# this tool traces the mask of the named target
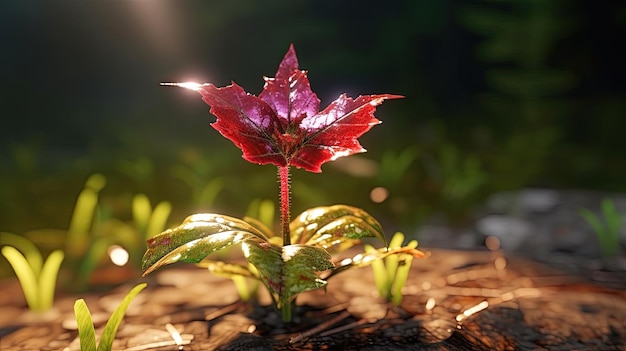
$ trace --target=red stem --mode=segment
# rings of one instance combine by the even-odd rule
[[[290,181],[289,166],[278,166],[279,170],[280,196],[281,223],[281,227],[283,240],[283,246],[289,245],[291,244],[290,231]]]

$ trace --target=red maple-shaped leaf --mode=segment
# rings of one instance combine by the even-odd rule
[[[186,83],[173,84],[197,90],[201,94],[203,99],[210,107],[210,111],[218,119],[211,125],[243,151],[243,158],[256,164],[272,164],[278,166],[294,166],[313,172],[321,172],[321,165],[327,161],[365,151],[357,139],[380,121],[374,117],[375,108],[386,99],[402,98],[402,96],[388,94],[360,96],[355,100],[343,94],[323,110],[319,111],[320,101],[310,87],[306,71],[300,70],[293,45],[292,44],[279,66],[275,78],[265,78],[265,85],[262,92],[258,97],[247,93],[236,83],[220,88],[211,84],[193,85]]]

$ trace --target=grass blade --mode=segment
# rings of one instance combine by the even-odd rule
[[[48,257],[43,265],[39,279],[39,291],[40,307],[43,311],[51,308],[53,304],[55,292],[56,283],[59,270],[64,258],[64,253],[60,250],[54,250]]]
[[[77,299],[74,305],[74,309],[75,317],[77,322],[79,335],[80,345],[81,351],[96,351],[96,340],[94,327],[90,312],[84,300],[82,299]]]
[[[384,264],[382,260],[376,260],[371,263],[371,265],[374,275],[374,280],[380,297],[386,299],[388,298],[388,294],[389,278]],[[367,253],[373,253],[377,250],[373,246],[365,244],[364,247],[364,251]]]
[[[169,216],[172,210],[172,204],[166,201],[164,201],[157,204],[153,210],[148,222],[146,229],[146,240],[150,238],[163,231],[166,227]]]
[[[622,221],[620,214],[617,211],[613,201],[609,199],[605,199],[602,203],[602,211],[606,224],[607,229],[607,233],[611,239],[612,243],[619,241],[619,233]]]
[[[403,262],[403,264],[397,266],[397,268],[394,281],[393,281],[391,289],[391,302],[395,305],[400,305],[403,298],[402,293],[402,289],[406,284],[410,272],[411,266],[413,260],[413,256],[408,254],[404,254],[399,257],[400,262]],[[406,247],[414,249],[418,246],[418,242],[416,240],[412,240]]]
[[[151,206],[150,202],[148,198],[145,194],[138,194],[133,197],[132,204],[132,213],[135,224],[141,233],[146,231],[151,214]]]
[[[4,246],[6,245],[11,246],[22,252],[24,256],[29,263],[35,275],[36,276],[40,274],[40,271],[43,264],[43,259],[41,254],[39,250],[32,241],[22,236],[7,232],[2,232],[0,235],[0,246]]]
[[[6,246],[1,249],[2,254],[8,261],[14,270],[22,288],[26,301],[30,309],[34,311],[41,311],[40,303],[38,296],[37,278],[30,264],[24,256],[16,249],[10,246]]]
[[[579,213],[592,228],[595,233],[599,236],[601,236],[605,230],[603,225],[599,218],[592,212],[584,208],[580,209]]]
[[[393,284],[399,263],[399,259],[398,255],[391,255],[385,258],[385,265],[387,270],[388,280],[388,284]],[[389,244],[389,249],[393,250],[401,247],[404,240],[404,234],[400,232],[396,232],[392,237]],[[389,285],[388,290],[392,289]]]
[[[113,313],[109,319],[105,327],[98,346],[97,351],[110,351],[119,326],[120,325],[126,311],[132,301],[147,285],[146,283],[142,283],[135,286],[124,298],[120,304]]]

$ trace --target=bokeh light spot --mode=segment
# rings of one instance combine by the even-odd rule
[[[114,264],[118,266],[123,266],[127,264],[129,259],[129,253],[122,247],[118,245],[111,245],[108,250],[108,254],[110,258],[113,263]]]
[[[389,190],[383,187],[376,187],[371,190],[370,194],[370,198],[372,202],[377,203],[381,203],[385,201],[389,196]]]

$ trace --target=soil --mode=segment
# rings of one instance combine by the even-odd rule
[[[132,303],[116,337],[113,350],[442,350],[626,350],[626,273],[622,270],[585,269],[586,261],[573,259],[576,270],[562,264],[552,265],[509,255],[496,251],[434,249],[428,258],[414,260],[410,277],[403,291],[404,298],[400,306],[390,305],[378,298],[370,268],[363,268],[345,272],[331,279],[327,288],[299,295],[293,324],[284,326],[265,293],[261,293],[256,304],[240,301],[231,281],[217,277],[191,265],[179,264],[148,277],[148,286]],[[16,280],[3,281],[0,286],[0,350],[80,350],[72,307],[76,298],[85,298],[94,318],[98,336],[111,312],[130,288],[142,280],[138,279],[100,294],[59,296],[52,311],[44,315],[34,315],[27,310]],[[176,343],[172,330],[180,331],[182,340]]]

